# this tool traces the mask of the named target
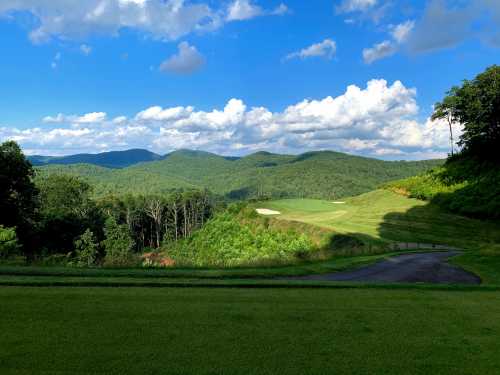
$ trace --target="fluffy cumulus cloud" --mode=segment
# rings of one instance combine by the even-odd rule
[[[160,66],[160,71],[172,73],[177,74],[189,74],[193,73],[201,68],[205,63],[205,59],[203,55],[193,46],[186,42],[181,42],[178,46],[178,53],[172,56],[163,62]]]
[[[169,0],[18,0],[1,0],[0,5],[0,15],[10,15],[15,16],[22,13],[30,14],[35,20],[32,24],[37,25],[30,32],[30,39],[35,43],[42,43],[54,38],[66,40],[71,39],[82,39],[92,34],[116,35],[123,29],[131,29],[146,33],[157,39],[164,40],[174,40],[192,32],[199,32],[217,29],[226,22],[247,19],[262,15],[281,14],[286,13],[287,9],[284,3],[274,10],[266,10],[248,0],[236,0],[229,5],[223,4],[218,8],[209,5],[210,1]]]
[[[291,105],[279,112],[273,112],[264,107],[249,107],[240,99],[230,99],[222,109],[205,111],[189,106],[168,107],[152,106],[129,118],[124,116],[109,118],[104,112],[96,112],[80,115],[59,115],[43,118],[43,126],[27,129],[0,127],[0,141],[11,139],[16,140],[30,153],[66,154],[78,152],[91,152],[142,147],[163,153],[180,148],[201,149],[231,155],[240,155],[259,150],[296,153],[310,150],[331,149],[371,156],[402,159],[409,159],[444,156],[448,150],[448,130],[446,124],[429,120],[419,121],[415,89],[405,87],[399,80],[391,84],[383,80],[370,80],[364,88],[350,85],[342,95],[315,100],[307,100]]]
[[[324,57],[330,59],[332,59],[335,55],[337,48],[336,42],[330,39],[326,39],[319,43],[314,44],[308,47],[292,53],[288,54],[285,58],[285,60],[288,60],[297,58],[304,59],[312,57]]]

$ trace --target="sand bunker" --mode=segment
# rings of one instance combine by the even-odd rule
[[[270,209],[259,208],[255,210],[258,214],[265,215],[280,215],[281,213],[282,212],[270,210]]]
[[[345,204],[345,202],[341,201],[334,201],[330,203],[337,204]]]

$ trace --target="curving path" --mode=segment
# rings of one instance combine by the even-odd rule
[[[458,267],[450,264],[446,261],[451,257],[460,254],[456,251],[447,251],[445,252],[423,253],[405,254],[392,257],[377,263],[354,270],[326,274],[295,277],[292,279],[301,280],[340,281],[379,282],[400,282],[413,283],[417,282],[436,283],[473,284],[481,284],[481,279],[477,276]]]

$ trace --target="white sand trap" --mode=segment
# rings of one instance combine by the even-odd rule
[[[334,201],[330,203],[337,204],[345,204],[345,202],[341,201]]]
[[[265,215],[280,215],[281,213],[281,212],[268,209],[263,208],[260,208],[256,209],[256,211],[258,214]]]

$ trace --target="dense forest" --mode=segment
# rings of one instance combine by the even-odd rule
[[[109,194],[155,194],[187,189],[206,189],[230,200],[299,197],[326,199],[336,199],[360,194],[372,190],[386,182],[411,176],[442,164],[444,161],[434,160],[411,162],[402,161],[392,162],[355,156],[331,151],[311,152],[296,156],[292,155],[281,155],[264,152],[260,152],[241,158],[228,158],[201,151],[180,150],[169,154],[159,161],[139,163],[123,169],[111,169],[95,165],[84,164],[62,165],[50,165],[38,168],[38,175],[69,174],[83,178],[92,185],[96,196],[105,196]]]

